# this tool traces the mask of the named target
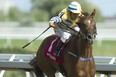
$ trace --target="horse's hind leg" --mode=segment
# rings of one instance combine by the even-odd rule
[[[44,77],[44,75],[43,71],[38,67],[36,65],[34,69],[36,70],[34,71],[37,77]]]
[[[42,69],[47,76],[48,77],[55,77],[56,70],[50,66],[48,65],[47,65],[42,68],[44,69]]]
[[[50,71],[51,72],[46,72],[44,73],[48,76],[46,77],[55,77],[55,73],[54,73]]]
[[[38,67],[38,65],[37,65],[36,57],[30,61],[30,63],[33,67],[34,68],[34,72],[36,74],[37,77],[44,77],[44,73],[47,75],[47,77],[55,77],[55,72],[57,71],[51,67],[48,64],[43,66],[43,64],[40,66],[41,68]],[[42,69],[42,67],[44,68]],[[44,70],[42,71],[42,70]],[[43,72],[44,71],[44,73]],[[41,70],[42,69],[42,70]]]
[[[30,63],[33,67],[34,69],[34,73],[35,73],[37,77],[44,77],[44,74],[42,70],[37,66],[36,59],[35,58],[31,60]]]

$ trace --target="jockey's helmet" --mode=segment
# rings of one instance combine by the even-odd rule
[[[72,12],[73,13],[81,13],[82,9],[81,10],[81,6],[78,2],[74,1],[70,3],[68,7],[68,10]]]

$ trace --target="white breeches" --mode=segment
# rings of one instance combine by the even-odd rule
[[[68,38],[69,39],[71,35],[68,30],[62,29],[55,29],[54,32],[55,30],[55,34],[61,37],[61,40],[64,44]]]

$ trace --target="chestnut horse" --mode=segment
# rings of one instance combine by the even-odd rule
[[[94,10],[90,15],[87,13],[82,13],[84,14],[83,18],[82,16],[79,24],[78,22],[79,28],[80,26],[80,31],[78,35],[74,34],[73,33],[73,37],[69,40],[65,46],[64,50],[62,51],[65,52],[62,58],[63,58],[63,61],[62,66],[64,70],[63,70],[65,73],[65,77],[94,77],[94,76],[96,72],[94,59],[92,53],[92,48],[93,40],[95,39],[96,33],[96,27],[94,19],[95,13],[95,8]],[[52,35],[44,39],[37,52],[36,57],[32,60],[31,60],[30,64],[32,64],[34,68],[35,74],[36,72],[37,77],[44,77],[43,71],[46,75],[48,76],[46,77],[55,77],[55,74],[57,71],[62,73],[62,72],[61,68],[60,68],[58,63],[54,62],[54,61],[49,59],[45,57],[44,52],[46,45],[56,36]]]

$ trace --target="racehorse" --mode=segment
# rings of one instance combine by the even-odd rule
[[[46,48],[46,45],[50,43],[49,42],[55,38],[55,35],[48,36],[48,37],[44,39],[37,52],[36,57],[32,60],[31,60],[30,64],[33,65],[35,74],[38,76],[36,77],[44,77],[44,72],[47,76],[48,77],[55,77],[55,74],[57,71],[62,73],[66,76],[64,77],[94,77],[94,76],[96,72],[95,64],[94,59],[92,53],[92,48],[93,42],[96,36],[97,31],[96,30],[96,24],[94,20],[95,13],[96,15],[95,8],[94,10],[90,15],[87,13],[83,13],[84,15],[85,16],[81,17],[80,23],[76,23],[79,25],[80,29],[80,30],[79,34],[73,34],[73,35],[70,40],[66,43],[64,48],[63,51],[64,53],[62,57],[63,61],[62,64],[59,64],[45,57],[44,52]],[[58,66],[61,65],[62,67]]]

